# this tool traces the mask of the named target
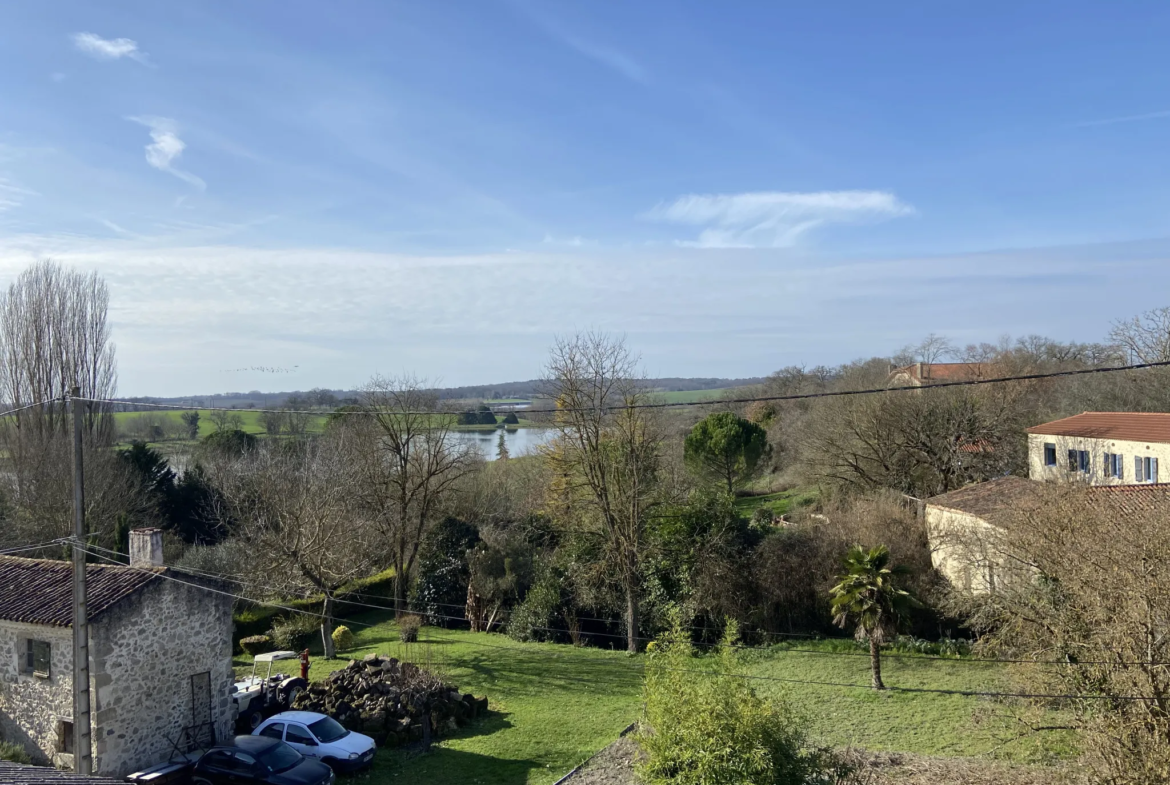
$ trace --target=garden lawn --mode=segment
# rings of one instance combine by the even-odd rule
[[[736,499],[736,509],[742,515],[750,517],[755,510],[764,507],[769,508],[775,516],[783,515],[797,508],[806,506],[817,500],[818,492],[816,488],[801,488],[796,488],[776,493],[754,496],[743,496]]]
[[[642,656],[631,658],[623,653],[557,644],[521,644],[506,637],[424,627],[418,644],[399,644],[396,626],[380,611],[347,622],[357,635],[358,646],[338,661],[313,660],[311,679],[321,679],[347,661],[375,651],[435,669],[463,691],[489,697],[491,714],[436,744],[431,754],[421,756],[398,750],[380,750],[370,771],[356,778],[373,783],[401,782],[413,785],[551,783],[616,738],[639,715]],[[992,716],[1005,710],[1003,704],[979,698],[931,694],[877,693],[870,690],[759,680],[754,683],[763,694],[785,695],[809,722],[814,741],[824,744],[937,755],[966,756],[991,753],[1014,760],[1035,760],[1068,752],[1068,737],[1039,736],[1047,746],[1002,745],[1002,723]],[[824,652],[840,643],[808,642],[799,647],[826,650],[812,654],[774,648],[744,652],[742,663],[746,673],[786,679],[868,685],[868,660],[864,657],[830,655]],[[916,658],[888,660],[884,670],[888,686],[970,690],[998,690],[1008,686],[1006,666]],[[296,661],[276,663],[286,672],[296,672]],[[249,658],[240,657],[236,666],[249,667]],[[706,667],[701,659],[696,661],[696,671]]]

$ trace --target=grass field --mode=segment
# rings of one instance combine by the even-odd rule
[[[720,399],[726,394],[737,388],[717,388],[711,389],[684,391],[670,391],[655,393],[656,396],[660,396],[665,403],[695,403]]]
[[[261,418],[261,412],[242,409],[232,412],[240,417],[241,429],[248,433],[263,437],[266,433]],[[200,414],[199,437],[202,438],[216,431],[216,427],[210,416],[212,410],[196,410]],[[123,433],[130,420],[140,416],[141,412],[118,412],[113,415],[118,426],[119,433]],[[327,417],[323,414],[318,416],[312,416],[307,424],[307,433],[319,433],[323,430]],[[177,426],[181,423],[179,411],[149,412],[150,416],[160,415],[173,421]],[[541,427],[545,424],[530,421],[518,416],[520,421],[518,425],[508,425],[509,428],[524,427]],[[483,425],[473,426],[453,426],[453,430],[491,430],[499,426]]]
[[[770,494],[754,496],[744,496],[736,499],[736,508],[742,515],[751,516],[758,508],[765,507],[771,509],[773,515],[783,515],[795,509],[809,505],[817,499],[818,494],[816,488],[797,488]]]
[[[359,648],[345,655],[359,658],[372,650],[437,668],[460,689],[489,697],[491,714],[439,743],[430,754],[420,756],[397,750],[380,750],[371,771],[356,778],[376,783],[407,782],[416,785],[465,782],[486,785],[548,784],[554,781],[612,740],[639,715],[642,656],[555,644],[521,644],[502,636],[424,627],[419,644],[401,645],[393,623],[379,612],[354,618]],[[764,694],[785,695],[808,720],[815,742],[836,746],[857,745],[871,749],[951,756],[992,754],[1014,760],[1035,760],[1069,753],[1069,738],[1042,734],[1029,746],[1002,743],[1003,723],[993,717],[1003,706],[987,699],[922,693],[877,693],[865,687],[836,687],[760,680],[755,685]],[[742,668],[753,675],[782,679],[868,685],[868,661],[865,656],[828,655],[840,642],[802,642],[798,648],[815,650],[813,654],[776,648],[744,652]],[[986,691],[1008,687],[1008,665],[911,657],[886,660],[884,671],[889,686]],[[318,659],[312,663],[311,678],[318,680],[345,663]],[[296,662],[277,663],[293,673]],[[236,666],[245,667],[250,663],[242,656]]]

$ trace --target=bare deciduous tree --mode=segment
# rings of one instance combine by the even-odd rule
[[[470,447],[456,444],[450,437],[454,416],[430,414],[440,408],[438,398],[417,379],[374,377],[361,392],[361,401],[369,415],[347,415],[337,420],[332,427],[346,432],[351,446],[348,453],[356,480],[355,495],[364,513],[377,525],[395,568],[395,609],[400,613],[406,609],[406,599],[423,534],[438,517],[460,478],[470,472],[477,463]]]
[[[655,499],[661,435],[644,409],[632,408],[648,401],[649,394],[643,383],[636,359],[621,340],[593,332],[558,340],[552,348],[544,379],[545,393],[557,403],[554,425],[560,434],[547,453],[556,480],[554,489],[562,498],[561,514],[569,518],[569,524],[595,530],[602,538],[609,567],[615,574],[626,600],[627,647],[631,653],[638,649],[641,562],[646,548],[646,523]]]
[[[339,431],[322,438],[296,444],[271,442],[239,459],[224,476],[223,490],[243,539],[247,542],[256,572],[264,576],[265,590],[288,593],[310,591],[323,594],[322,637],[326,658],[333,658],[333,621],[335,593],[347,583],[371,573],[380,561],[376,526],[353,505],[353,483],[345,434]]]
[[[47,400],[60,400],[76,383],[83,398],[100,399],[114,396],[117,376],[114,350],[107,321],[109,294],[105,282],[95,273],[84,274],[51,261],[42,261],[25,270],[0,298],[0,400],[15,407]],[[63,406],[28,410],[5,420],[3,428],[7,449],[20,451],[16,431],[63,431],[69,426]],[[109,438],[112,428],[106,404],[86,403],[86,429],[89,434]]]
[[[1123,351],[1131,363],[1153,363],[1170,361],[1170,307],[1161,307],[1143,313],[1129,320],[1115,322],[1109,334],[1109,339]]]

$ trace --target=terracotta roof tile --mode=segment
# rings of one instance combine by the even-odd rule
[[[976,516],[992,523],[1016,509],[1018,505],[1034,497],[1041,484],[1025,478],[1014,476],[1005,476],[981,483],[977,483],[940,495],[926,499],[927,505],[955,510]]]
[[[1092,412],[1085,413],[1031,427],[1025,430],[1031,434],[1160,443],[1170,443],[1170,413]]]
[[[0,556],[0,619],[4,620],[63,627],[72,626],[72,562]],[[89,618],[93,619],[117,603],[135,593],[156,579],[166,568],[139,569],[119,566],[90,564],[86,569]]]
[[[1170,510],[1170,484],[1160,483],[1158,484],[1144,484],[1101,486],[1093,486],[1090,490],[1094,496],[1126,513],[1132,513],[1157,510]]]

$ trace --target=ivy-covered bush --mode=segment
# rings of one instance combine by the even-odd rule
[[[286,619],[280,619],[273,623],[269,636],[277,649],[294,651],[298,652],[309,647],[309,644],[320,641],[320,623],[317,617],[297,613]]]
[[[0,761],[6,761],[21,764],[31,764],[31,759],[23,746],[10,742],[4,741],[0,741]]]
[[[272,638],[268,635],[255,635],[247,637],[241,639],[239,643],[241,648],[245,653],[254,657],[259,654],[274,650]]]

